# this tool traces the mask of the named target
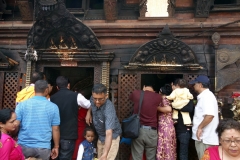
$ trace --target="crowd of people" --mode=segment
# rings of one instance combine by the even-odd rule
[[[89,100],[81,93],[70,90],[70,83],[67,77],[59,76],[56,80],[57,92],[50,96],[52,85],[46,78],[43,73],[35,72],[31,78],[31,85],[21,90],[17,95],[15,112],[9,109],[0,109],[0,160],[32,160],[36,159],[47,160],[51,159],[66,160],[93,160],[97,154],[97,160],[114,160],[118,153],[122,129],[115,110],[114,104],[108,99],[107,88],[102,84],[94,84],[92,90],[92,94]],[[183,79],[177,79],[170,84],[165,84],[156,92],[152,84],[145,84],[142,90],[136,90],[131,93],[129,98],[134,104],[133,112],[138,113],[140,95],[143,89],[144,93],[140,115],[140,126],[138,138],[132,139],[131,146],[131,158],[134,160],[140,160],[144,159],[151,160],[188,160],[188,152],[189,142],[191,138],[195,141],[195,146],[199,160],[240,160],[240,123],[232,119],[225,119],[219,122],[217,101],[214,95],[208,88],[210,82],[207,76],[201,75],[188,83]],[[187,88],[189,84],[193,86],[194,90],[198,93],[196,105],[193,102],[193,96]]]

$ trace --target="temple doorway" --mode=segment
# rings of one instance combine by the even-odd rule
[[[94,68],[92,67],[44,67],[44,72],[46,76],[48,81],[50,81],[53,85],[53,89],[51,93],[51,95],[57,92],[56,83],[56,78],[59,76],[64,76],[68,78],[70,82],[70,90],[75,91],[81,93],[88,99],[90,98],[91,94],[92,87],[94,82]]]
[[[152,84],[154,88],[154,90],[158,92],[160,88],[161,87],[165,85],[166,84],[171,84],[175,79],[179,78],[183,78],[183,74],[141,74],[141,87],[142,89],[143,85],[148,84]]]

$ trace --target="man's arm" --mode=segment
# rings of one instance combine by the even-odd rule
[[[202,134],[203,130],[203,128],[206,126],[213,120],[214,116],[212,115],[205,115],[203,120],[198,127],[197,134],[197,138],[199,141]]]
[[[107,158],[109,151],[111,147],[112,142],[112,138],[113,130],[111,129],[107,130],[106,131],[106,135],[104,148],[104,152],[102,156],[101,156],[99,160],[107,160]]]
[[[60,137],[60,133],[59,126],[52,126],[52,132],[53,136],[54,146],[51,153],[51,158],[54,159],[58,156],[59,150],[59,145]]]
[[[90,125],[92,122],[92,116],[91,111],[91,107],[90,107],[87,112],[85,119],[87,124],[90,126]]]
[[[77,101],[78,105],[86,109],[89,109],[91,106],[90,101],[86,99],[83,95],[79,93],[77,97]]]

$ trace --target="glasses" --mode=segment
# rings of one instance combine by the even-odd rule
[[[99,101],[97,102],[101,102],[105,101],[105,98],[93,98],[93,99],[95,102]]]
[[[223,142],[224,143],[228,145],[230,145],[233,141],[236,145],[240,145],[240,139],[231,140],[227,139],[226,140],[222,139],[221,139]]]

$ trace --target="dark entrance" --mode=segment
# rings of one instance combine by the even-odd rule
[[[48,80],[53,83],[53,90],[51,94],[53,94],[57,91],[56,84],[56,78],[59,76],[66,76],[68,79],[69,77],[70,85],[70,89],[74,91],[82,93],[87,99],[89,99],[91,95],[91,90],[93,85],[94,75],[94,68],[92,67],[45,67],[44,70],[44,72]]]
[[[141,87],[142,89],[143,85],[148,84],[152,84],[154,86],[154,90],[157,91],[159,91],[160,87],[164,86],[166,84],[171,84],[175,79],[179,78],[183,78],[183,75],[181,74],[142,74],[141,77]]]

